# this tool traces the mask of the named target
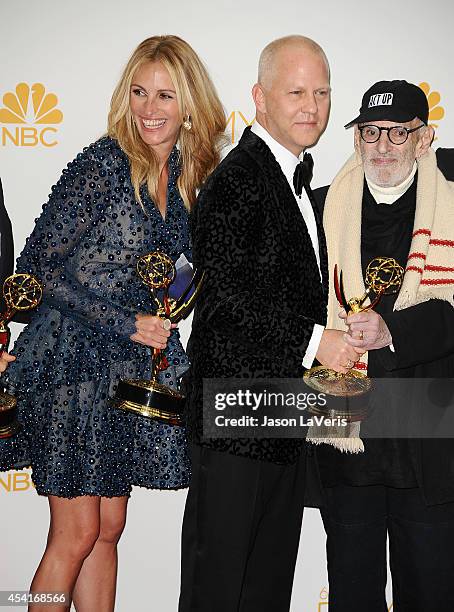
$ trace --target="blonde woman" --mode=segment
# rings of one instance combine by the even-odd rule
[[[137,257],[159,248],[177,261],[182,252],[190,256],[188,217],[197,190],[219,161],[219,146],[225,126],[225,115],[211,80],[197,55],[186,42],[175,36],[156,36],[143,41],[132,55],[112,96],[107,135],[88,147],[70,163],[52,192],[18,261],[17,270],[34,274],[44,282],[44,301],[15,345],[16,362],[10,365],[7,378],[18,399],[24,431],[1,448],[0,469],[31,465],[37,493],[48,497],[51,519],[47,546],[30,588],[35,592],[63,591],[69,594],[78,612],[106,612],[114,609],[117,562],[116,546],[124,527],[131,484],[160,489],[178,489],[188,485],[189,466],[183,429],[155,423],[147,418],[118,412],[109,404],[119,378],[142,378],[149,374],[150,352],[144,345],[165,348],[169,368],[162,373],[162,382],[174,387],[189,365],[176,329],[166,332],[159,317],[140,313],[150,312],[149,293],[135,273]],[[52,609],[66,610],[66,604]]]

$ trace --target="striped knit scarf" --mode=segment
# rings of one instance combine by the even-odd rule
[[[454,183],[447,182],[437,167],[435,153],[430,150],[418,160],[418,170],[416,208],[412,240],[403,282],[394,306],[394,310],[401,310],[431,299],[444,299],[454,306]],[[359,154],[355,153],[345,164],[335,178],[328,192],[324,212],[324,222],[328,251],[329,273],[328,328],[346,330],[345,325],[338,315],[340,308],[334,293],[333,274],[335,263],[343,272],[346,299],[362,296],[365,290],[361,265],[361,219],[364,173],[362,162]],[[350,423],[347,427],[336,431],[324,426],[309,431],[308,440],[316,444],[328,443],[342,451],[356,453],[364,451],[364,445],[360,437],[360,423]],[[367,372],[367,352],[357,365],[357,369]],[[377,252],[377,256],[385,255]]]

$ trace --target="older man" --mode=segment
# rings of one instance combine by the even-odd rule
[[[355,153],[339,172],[329,189],[324,209],[324,223],[331,269],[336,263],[343,269],[348,296],[363,294],[365,267],[376,256],[394,257],[406,271],[399,294],[385,296],[374,310],[337,319],[339,307],[333,294],[329,298],[328,321],[339,328],[348,324],[348,344],[368,353],[361,359],[371,377],[419,378],[454,377],[454,185],[446,181],[437,167],[436,157],[430,147],[434,130],[428,126],[428,106],[426,97],[420,88],[405,81],[383,81],[373,85],[363,96],[360,114],[345,127],[354,126]],[[341,612],[383,612],[388,609],[385,598],[386,572],[386,540],[388,534],[395,610],[410,612],[454,611],[454,444],[454,440],[368,439],[351,441],[357,454],[342,453],[328,444],[319,445],[316,453],[327,503],[322,513],[327,535],[330,610]]]
[[[193,251],[195,265],[206,273],[203,290],[196,308],[189,348],[192,370],[188,393],[189,435],[192,442],[193,474],[186,505],[183,530],[180,612],[286,612],[289,608],[303,506],[305,471],[303,443],[297,440],[205,439],[202,433],[203,379],[295,377],[311,366],[315,356],[321,362],[344,372],[346,364],[357,359],[357,351],[345,342],[342,331],[325,330],[327,287],[326,251],[321,222],[313,206],[312,194],[307,179],[311,171],[302,152],[316,143],[326,127],[330,106],[329,68],[325,54],[317,43],[299,35],[273,41],[260,56],[258,82],[252,90],[257,112],[254,127],[246,129],[237,147],[227,156],[202,189],[194,212]]]

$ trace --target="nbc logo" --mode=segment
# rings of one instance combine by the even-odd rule
[[[444,107],[439,104],[441,100],[441,94],[437,91],[432,91],[428,82],[423,82],[418,85],[423,91],[427,98],[429,106],[429,124],[436,130],[439,126],[437,122],[443,119],[445,112]]]
[[[12,493],[26,491],[34,489],[34,485],[31,479],[31,474],[29,469],[24,471],[12,471],[0,473],[0,494],[5,493]]]
[[[3,106],[0,110],[0,124],[7,124],[1,126],[1,145],[28,146],[36,146],[40,144],[46,147],[52,147],[56,145],[55,135],[58,129],[49,126],[61,123],[63,119],[63,113],[57,108],[58,98],[54,93],[46,93],[44,85],[40,83],[34,83],[31,87],[26,83],[18,83],[14,92],[6,92],[3,97]]]

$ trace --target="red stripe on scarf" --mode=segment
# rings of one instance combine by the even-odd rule
[[[454,247],[454,241],[441,239],[431,239],[429,242],[429,244],[436,246],[441,246]]]
[[[424,269],[436,272],[454,272],[454,267],[437,266],[433,265],[426,265]]]
[[[366,364],[362,362],[356,362],[353,367],[354,369],[359,370],[367,370],[367,364]]]
[[[408,257],[408,260],[413,259],[421,259],[425,260],[426,259],[426,255],[424,253],[418,252],[413,252],[415,253],[411,253]]]
[[[421,280],[421,285],[449,285],[453,284],[454,286],[454,279],[424,279],[426,280]]]
[[[430,236],[431,234],[431,230],[427,229],[417,229],[419,230],[415,230],[412,235],[414,237],[418,235],[426,235]]]

